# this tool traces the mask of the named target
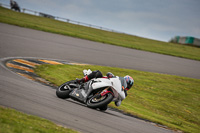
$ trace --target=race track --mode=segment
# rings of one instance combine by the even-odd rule
[[[157,72],[178,75],[196,78],[200,78],[200,71],[198,71],[200,64],[200,62],[191,60],[151,53],[108,45],[100,43],[53,34],[9,25],[0,23],[0,57],[1,61],[0,70],[0,105],[11,107],[29,114],[36,115],[51,120],[55,122],[82,132],[91,133],[95,132],[96,133],[106,132],[113,133],[119,132],[150,133],[167,133],[172,131],[155,126],[155,124],[148,122],[116,112],[110,109],[104,113],[96,110],[90,109],[79,103],[69,100],[58,99],[55,94],[55,90],[49,87],[22,77],[9,70],[4,66],[3,61],[11,57],[32,57],[39,58],[58,59],[67,61],[71,61],[83,63],[102,65],[135,69],[139,70]]]

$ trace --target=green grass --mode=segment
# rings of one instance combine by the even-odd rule
[[[16,110],[7,108],[0,106],[0,133],[77,133],[76,131],[59,126],[45,119],[40,118],[35,116],[25,114]]]
[[[76,78],[80,78],[83,76],[82,71],[83,69],[100,70],[104,75],[108,72],[111,72],[116,75],[120,76],[129,75],[133,77],[135,81],[134,87],[128,92],[128,97],[123,101],[121,107],[117,108],[125,112],[160,124],[165,125],[173,129],[181,130],[185,132],[195,133],[199,133],[200,129],[200,81],[199,79],[195,79],[176,76],[160,74],[155,73],[138,71],[134,70],[108,67],[88,65],[84,66],[68,65],[41,65],[36,68],[35,71],[38,75],[48,80],[54,84],[59,85],[67,81],[72,80]],[[112,102],[109,106],[116,108]]]
[[[0,7],[0,22],[5,23],[16,25],[18,26],[30,28],[43,31],[55,33],[74,37],[81,38],[94,41],[110,44],[125,47],[130,48],[147,51],[158,53],[175,56],[192,59],[195,60],[200,60],[200,48],[176,44],[163,42],[144,38],[131,35],[117,33],[105,31],[87,27],[82,26],[58,21],[51,19],[40,17],[35,16],[16,12]]]

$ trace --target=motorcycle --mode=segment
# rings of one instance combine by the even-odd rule
[[[92,79],[89,81],[81,84],[77,84],[76,81],[77,80],[72,80],[65,83],[64,83],[57,88],[56,93],[57,97],[64,99],[70,98],[74,100],[82,103],[87,105],[87,107],[95,109],[99,109],[99,110],[103,111],[107,110],[107,106],[110,102],[114,101],[118,102],[117,101],[125,99],[125,94],[121,87],[121,81],[120,81],[118,76],[116,76],[112,78],[96,78]]]

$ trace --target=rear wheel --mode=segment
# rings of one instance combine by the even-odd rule
[[[88,103],[86,103],[88,107],[93,108],[100,108],[98,109],[103,110],[106,109],[105,110],[108,108],[105,109],[105,107],[107,107],[107,105],[112,101],[113,97],[114,96],[110,93],[105,94],[107,95],[101,96],[99,98],[99,95],[95,95],[86,102]]]
[[[70,85],[70,83],[74,83],[74,81],[70,81],[68,82],[67,82],[61,85],[57,88],[56,93],[57,97],[64,99],[71,97],[69,95],[72,90],[70,89],[72,89]]]

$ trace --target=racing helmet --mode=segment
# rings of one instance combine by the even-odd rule
[[[124,77],[124,78],[127,84],[127,89],[125,90],[128,90],[133,86],[134,82],[134,80],[131,76],[127,75]]]

